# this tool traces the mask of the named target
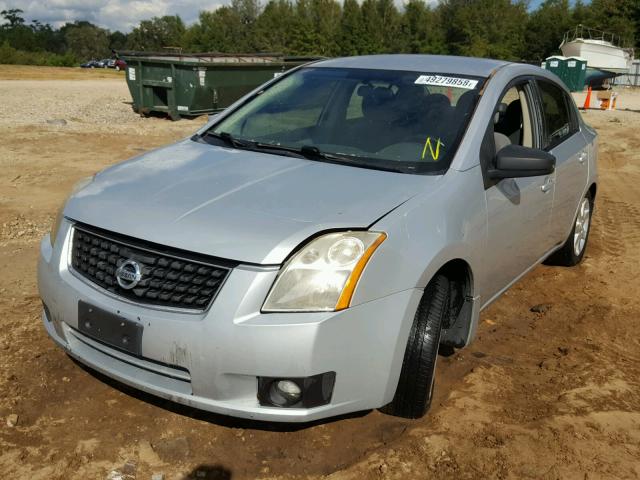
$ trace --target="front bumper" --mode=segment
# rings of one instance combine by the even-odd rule
[[[411,289],[337,312],[317,313],[261,313],[260,308],[277,273],[277,267],[238,266],[232,271],[214,302],[207,311],[195,314],[137,305],[114,296],[77,277],[68,267],[71,224],[65,220],[60,229],[55,249],[51,248],[48,236],[42,241],[38,272],[39,289],[44,304],[43,321],[48,334],[73,357],[92,368],[123,383],[149,393],[200,409],[243,418],[273,421],[304,422],[360,410],[381,407],[392,400],[400,372],[407,337],[422,291]],[[312,408],[285,408],[261,406],[257,399],[258,377],[307,377],[326,372],[336,372],[336,379],[330,404]],[[90,339],[77,330],[78,304],[80,300],[143,324],[142,357],[130,355]]]

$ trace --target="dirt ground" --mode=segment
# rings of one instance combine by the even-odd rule
[[[592,233],[585,261],[575,269],[539,266],[482,314],[478,337],[472,347],[439,358],[436,399],[429,415],[416,421],[398,419],[372,411],[308,425],[273,425],[235,420],[186,408],[136,392],[78,366],[48,339],[40,322],[40,303],[35,279],[39,240],[48,231],[54,213],[75,181],[113,163],[191,134],[205,119],[175,122],[157,118],[141,119],[130,110],[128,91],[122,76],[104,77],[104,72],[69,72],[63,69],[24,69],[0,66],[0,476],[4,479],[151,479],[153,473],[163,473],[165,479],[274,479],[327,478],[337,480],[368,478],[501,479],[640,479],[640,168],[640,94],[624,90],[617,105],[630,111],[590,111],[584,116],[600,133],[600,177]]]
[[[117,71],[114,69],[83,69],[79,67],[74,68],[62,67],[45,67],[22,65],[0,65],[0,79],[5,80],[23,80],[27,79],[32,80],[73,80],[88,79],[93,80],[103,78],[113,79],[120,78],[124,78],[124,71]]]

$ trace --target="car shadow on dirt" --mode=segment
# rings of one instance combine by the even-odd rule
[[[125,394],[138,400],[158,407],[176,414],[228,428],[236,428],[277,432],[294,432],[321,425],[326,425],[347,419],[364,417],[373,410],[366,410],[318,420],[309,422],[301,423],[270,422],[238,418],[214,413],[187,406],[155,396],[129,386],[92,369],[69,356],[76,365],[98,380]]]
[[[200,465],[193,469],[190,473],[183,477],[182,480],[202,479],[209,480],[232,480],[232,472],[224,466],[218,465]]]

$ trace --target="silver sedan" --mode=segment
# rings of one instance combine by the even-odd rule
[[[214,118],[191,137],[107,169],[79,184],[61,209],[50,236],[43,239],[38,270],[44,325],[51,338],[81,363],[140,390],[198,408],[240,417],[277,421],[307,421],[374,407],[407,418],[422,417],[430,403],[439,344],[462,348],[473,340],[480,312],[531,269],[543,261],[568,266],[580,263],[586,248],[596,191],[597,134],[584,123],[568,91],[554,74],[529,65],[471,58],[413,55],[383,55],[324,60],[292,70],[263,85]]]

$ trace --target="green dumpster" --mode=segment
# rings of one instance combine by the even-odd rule
[[[571,91],[581,91],[584,89],[587,69],[587,60],[580,57],[567,57],[567,70],[569,75],[566,83]]]
[[[222,110],[261,84],[289,69],[316,59],[317,58],[289,57],[271,54],[176,54],[137,52],[119,52],[120,57],[127,62],[126,79],[133,101],[133,110],[142,115],[147,115],[153,112],[165,113],[175,120],[185,116],[196,116]]]

